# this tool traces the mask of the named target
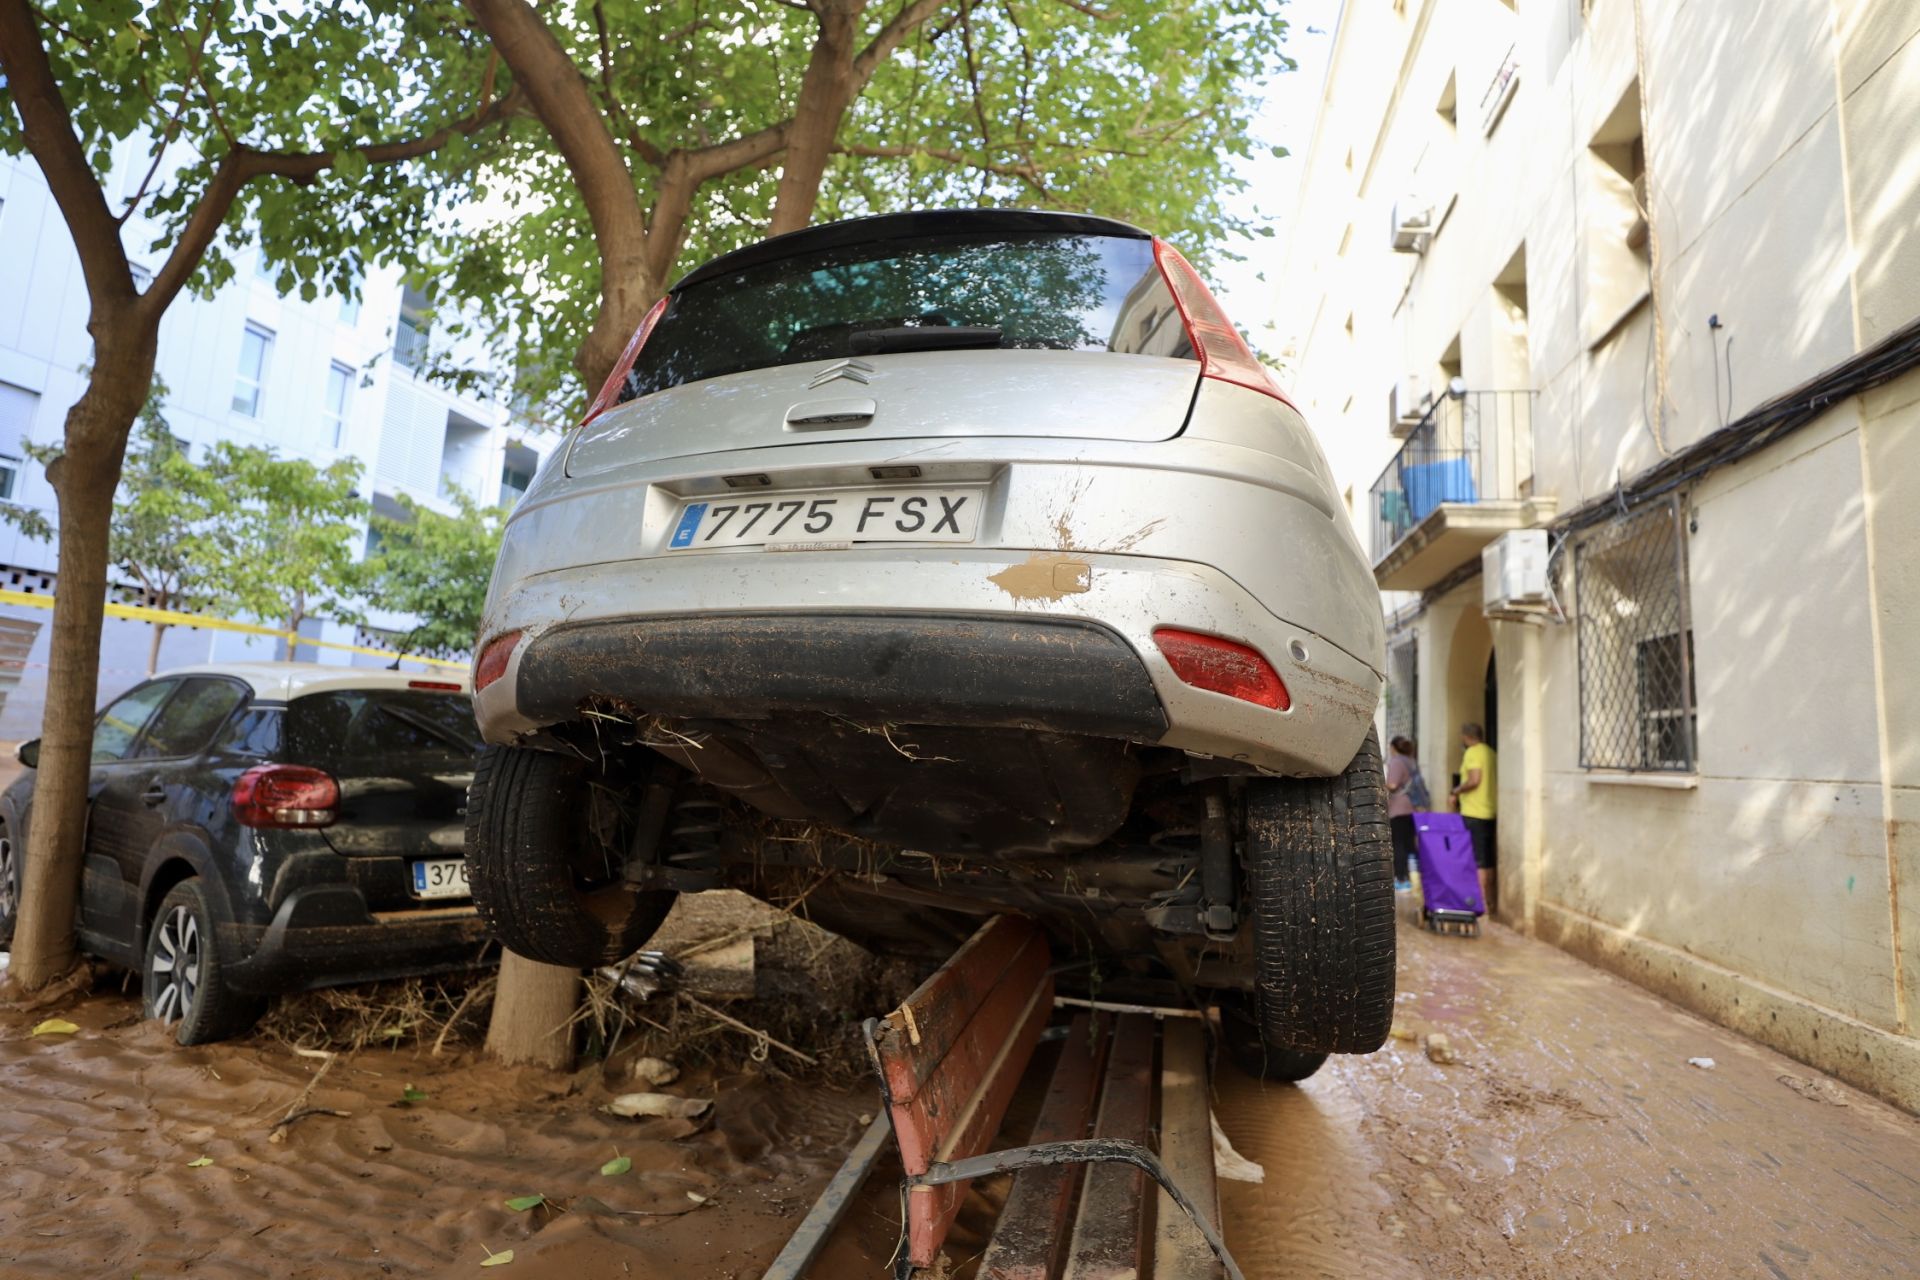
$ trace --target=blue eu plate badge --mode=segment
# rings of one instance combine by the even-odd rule
[[[670,549],[681,549],[690,545],[708,507],[708,503],[693,503],[686,507],[670,541]]]

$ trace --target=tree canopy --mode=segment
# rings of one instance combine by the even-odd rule
[[[1237,159],[1252,152],[1253,83],[1283,63],[1284,23],[1269,0],[1112,0],[1098,5],[1071,0],[733,0],[598,0],[541,8],[539,19],[582,80],[597,119],[572,122],[578,132],[610,139],[595,165],[615,155],[638,202],[631,230],[639,263],[609,262],[592,191],[575,145],[556,141],[549,104],[539,102],[485,148],[444,151],[437,163],[472,162],[447,176],[467,208],[433,243],[444,294],[477,303],[491,332],[512,335],[504,353],[523,393],[563,421],[595,387],[582,385],[636,327],[619,325],[600,362],[576,358],[593,344],[597,297],[615,272],[642,272],[637,315],[674,277],[699,261],[782,229],[800,135],[809,125],[808,77],[843,22],[845,109],[823,123],[823,172],[798,224],[925,206],[1017,205],[1090,211],[1133,221],[1180,240],[1196,262],[1216,257],[1229,233],[1261,230],[1233,212]],[[507,47],[504,58],[516,75],[535,67]],[[494,0],[468,0],[483,18]]]
[[[444,515],[402,496],[405,519],[376,514],[371,519],[378,546],[363,566],[363,590],[368,601],[382,608],[413,615],[418,621],[399,644],[403,651],[465,652],[473,645],[508,513],[505,507],[483,508],[462,490],[454,490],[455,515]]]

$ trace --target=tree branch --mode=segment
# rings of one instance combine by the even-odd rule
[[[1100,21],[1117,21],[1120,15],[1109,11],[1101,10],[1082,0],[1058,0],[1058,2]]]
[[[338,163],[341,151],[298,153],[262,151],[238,144],[223,156],[167,259],[139,301],[157,321],[186,282],[215,238],[242,187],[256,177],[277,176],[307,183]],[[522,100],[517,83],[507,94],[486,103],[472,113],[418,137],[359,148],[369,165],[392,163],[429,154],[441,148],[456,135],[469,135],[517,110]]]
[[[850,98],[857,98],[878,69],[902,42],[951,0],[910,0],[855,58]],[[973,0],[962,0],[970,5]]]
[[[1036,164],[1030,162],[1014,163],[995,162],[969,157],[955,150],[924,145],[847,144],[835,147],[837,153],[856,156],[880,158],[900,158],[923,155],[946,163],[984,173],[1015,179],[1027,184],[1043,197],[1049,194],[1044,182],[1044,171]]]
[[[0,66],[21,118],[25,142],[50,189],[75,242],[90,296],[95,302],[125,302],[135,296],[129,265],[118,227],[76,132],[70,109],[60,91],[28,0],[0,0]]]

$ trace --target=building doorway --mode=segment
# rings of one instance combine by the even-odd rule
[[[1484,725],[1486,732],[1486,741],[1497,748],[1498,744],[1498,687],[1496,663],[1497,654],[1490,649],[1485,670],[1484,689]]]

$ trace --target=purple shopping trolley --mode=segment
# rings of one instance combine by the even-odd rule
[[[1416,852],[1424,900],[1422,914],[1427,927],[1437,932],[1478,935],[1478,922],[1485,910],[1471,838],[1462,817],[1456,813],[1416,812],[1414,816],[1416,835]]]

